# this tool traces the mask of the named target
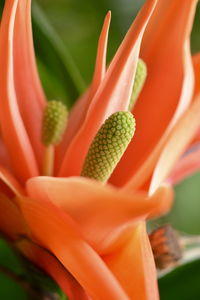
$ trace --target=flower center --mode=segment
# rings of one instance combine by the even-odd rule
[[[134,134],[135,128],[135,120],[133,116],[130,112],[117,112],[111,115],[105,122],[99,130],[92,143],[89,149],[82,171],[81,176],[88,177],[103,182],[107,181],[119,161],[124,153]]]
[[[54,101],[49,101],[44,112],[43,122],[42,131],[42,141],[45,146],[55,145],[59,143],[61,140],[65,129],[67,124],[67,118],[68,112],[66,107],[62,102],[53,100]]]
[[[43,175],[48,176],[52,176],[53,172],[54,164],[54,145],[58,144],[61,140],[63,136],[67,124],[67,120],[68,112],[66,107],[62,102],[53,100],[48,102],[46,108],[44,112],[42,128],[42,141],[43,143],[46,147],[44,155],[43,164]]]

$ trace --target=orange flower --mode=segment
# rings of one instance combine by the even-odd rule
[[[169,181],[174,184],[177,183],[186,177],[199,170],[200,170],[200,125],[199,128],[187,149],[176,164],[172,171],[170,175]],[[193,63],[195,75],[195,86],[193,98],[194,100],[197,96],[198,98],[200,83],[200,75],[199,71],[200,63],[200,54],[197,54],[193,56]]]
[[[41,139],[42,121],[46,101],[37,74],[33,48],[30,17],[30,0],[6,0],[0,31],[0,122],[2,136],[0,158],[1,195],[0,200],[0,230],[11,238],[17,247],[26,256],[50,274],[59,284],[71,299],[126,299],[155,300],[159,298],[157,289],[155,265],[145,226],[145,219],[165,213],[170,208],[173,196],[172,188],[164,182],[172,182],[174,176],[170,174],[176,161],[182,154],[194,136],[199,126],[200,100],[198,87],[193,95],[193,71],[189,46],[189,36],[197,0],[181,2],[177,0],[147,0],[131,27],[108,68],[106,70],[106,52],[108,33],[111,14],[107,13],[99,41],[95,70],[92,82],[85,94],[81,97],[70,113],[69,122],[62,141],[56,148],[56,155],[52,170],[52,177],[42,176],[43,161],[46,151]],[[137,131],[135,136],[113,174],[109,184],[103,184],[91,179],[80,177],[83,165],[91,143],[105,119],[115,112],[128,110],[139,53],[147,65],[148,78],[133,110],[137,123]]]

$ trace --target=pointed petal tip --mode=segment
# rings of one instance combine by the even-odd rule
[[[105,15],[104,22],[102,30],[102,32],[104,27],[105,27],[107,32],[108,29],[110,24],[111,18],[111,14],[112,16],[111,11],[112,10],[108,10],[107,14]]]
[[[162,183],[158,189],[153,193],[150,191],[151,195],[152,193],[152,198],[158,199],[156,200],[160,202],[159,203],[152,211],[148,217],[149,219],[156,218],[160,217],[160,216],[164,215],[169,212],[173,204],[174,194],[173,188],[172,188],[170,183],[168,182],[164,182],[166,183]]]
[[[107,18],[109,18],[107,19],[111,18],[112,15],[111,10],[108,10],[106,17]]]

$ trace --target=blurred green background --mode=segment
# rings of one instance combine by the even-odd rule
[[[127,31],[141,5],[146,1],[142,0],[103,0],[99,1],[85,0],[38,0],[38,2],[44,10],[49,20],[64,42],[80,71],[86,83],[89,83],[92,75],[95,59],[98,36],[100,32],[103,20],[108,10],[112,10],[112,19],[109,37],[108,56],[108,60],[110,60],[122,39],[124,35]],[[199,5],[193,30],[192,39],[192,49],[194,53],[200,49],[200,40],[199,36],[200,32],[200,5]]]
[[[60,0],[56,1],[50,0],[39,0],[38,2],[44,10],[53,26],[57,31],[70,52],[82,75],[86,83],[89,84],[92,74],[95,60],[96,50],[98,38],[104,18],[109,9],[112,11],[112,19],[109,37],[108,56],[108,61],[111,58],[131,23],[139,8],[144,1],[138,0],[103,0],[99,1],[85,0]]]
[[[94,66],[98,38],[104,18],[108,10],[112,10],[112,19],[109,37],[108,52],[108,63],[112,57],[144,0],[103,0],[99,1],[89,0],[38,0],[37,3],[33,0],[33,25],[36,50],[39,68],[43,84],[49,99],[56,98],[65,101],[70,107],[78,96],[87,86],[91,79]],[[153,227],[163,223],[171,223],[175,228],[183,233],[192,234],[200,234],[200,173],[197,173],[180,184],[175,187],[176,196],[172,212],[167,216],[153,223]],[[18,300],[29,299],[29,297],[19,285],[0,272],[0,299],[7,299]],[[198,5],[191,41],[192,51],[194,53],[200,50],[200,5]],[[3,242],[0,242],[0,265],[6,261],[8,269],[13,263],[13,259]],[[185,298],[175,295],[174,299],[196,300],[185,293]],[[179,271],[173,276],[180,278],[182,273]],[[4,1],[0,0],[0,6],[2,6]],[[167,294],[168,300],[173,298]],[[164,291],[161,298],[164,299]],[[161,288],[163,285],[163,281],[161,281]]]

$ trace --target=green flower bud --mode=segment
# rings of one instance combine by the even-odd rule
[[[67,118],[68,112],[66,107],[62,102],[53,100],[54,101],[49,101],[44,112],[43,120],[42,133],[42,141],[45,146],[48,146],[57,144],[61,141],[67,122]]]
[[[129,110],[131,111],[140,93],[141,92],[145,82],[147,75],[147,67],[145,63],[142,59],[138,59],[138,60],[135,77],[132,93],[130,102],[129,106]]]
[[[134,134],[135,128],[135,120],[133,116],[130,112],[117,112],[111,115],[105,122],[99,130],[92,143],[89,149],[82,171],[81,176],[88,177],[103,182],[107,181],[110,176],[124,153]]]

